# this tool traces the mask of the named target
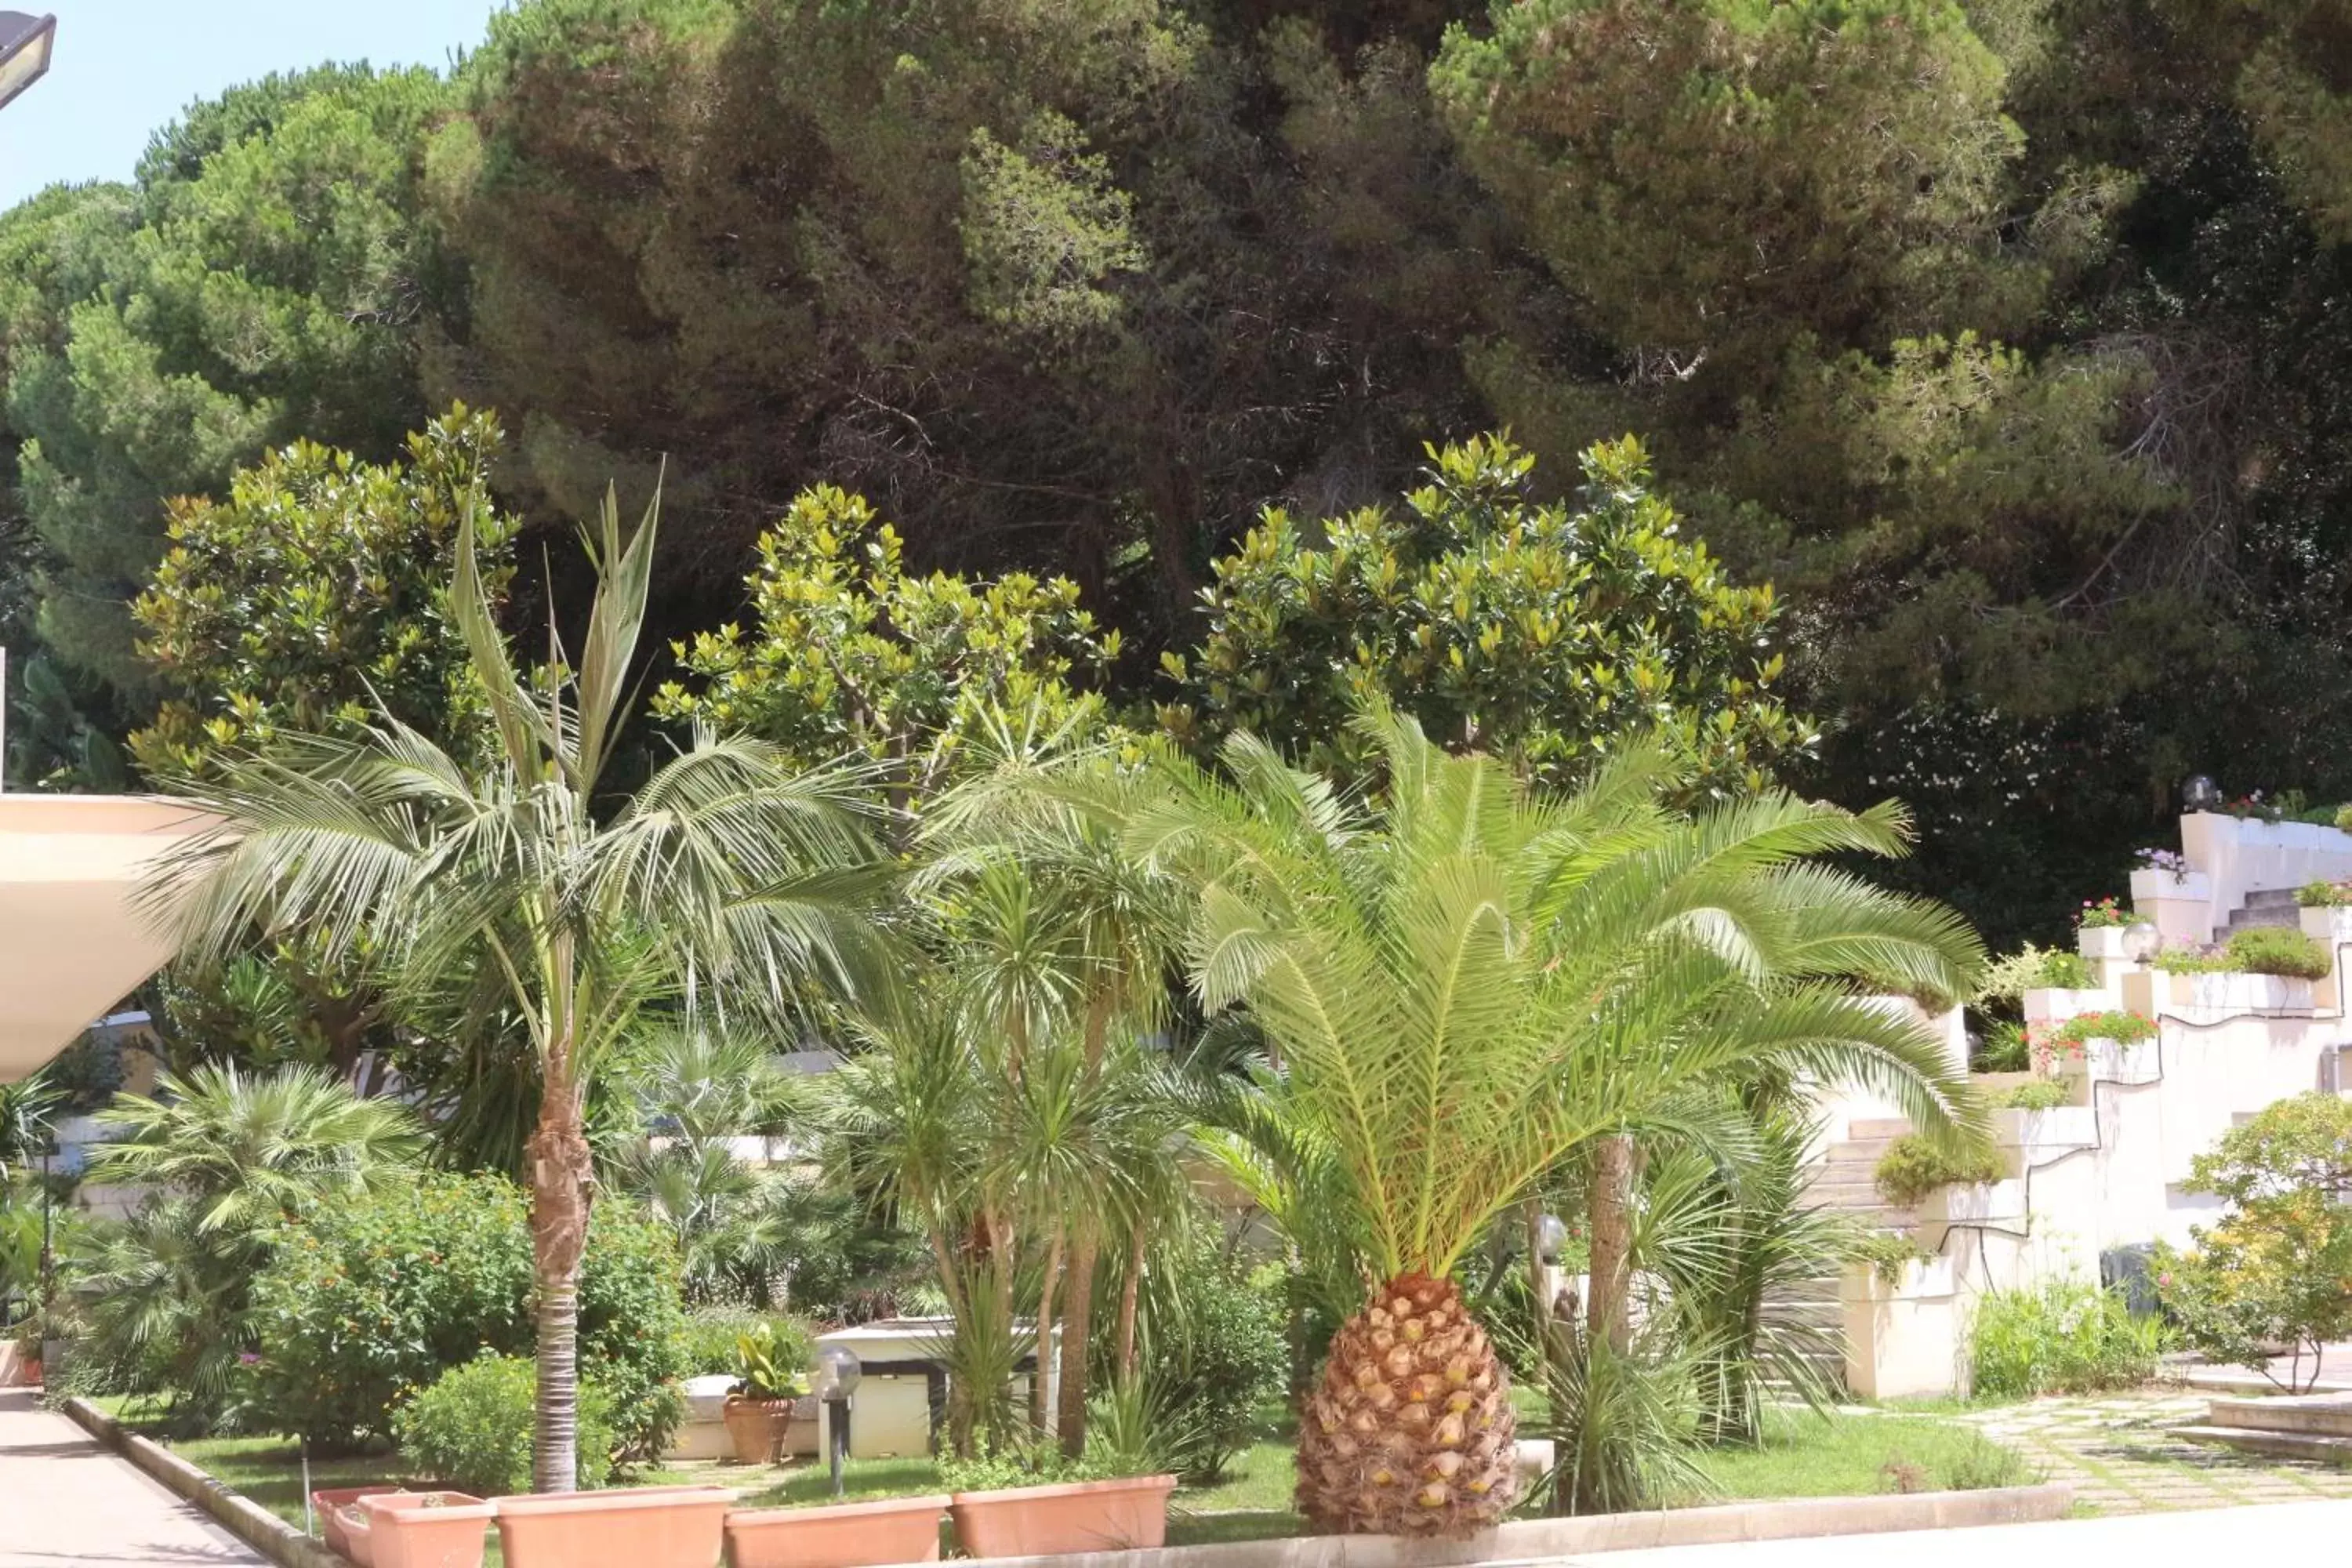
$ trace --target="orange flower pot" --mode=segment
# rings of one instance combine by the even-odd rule
[[[674,1487],[495,1499],[496,1521],[507,1568],[711,1568],[720,1553],[723,1521],[734,1494],[720,1487]]]
[[[487,1531],[494,1512],[490,1503],[465,1493],[446,1491],[396,1491],[359,1498],[358,1506],[366,1521],[366,1531],[352,1531],[353,1544],[361,1544],[362,1533],[373,1539],[363,1549],[369,1555],[354,1558],[369,1568],[480,1568],[485,1553]]]
[[[950,1498],[940,1495],[815,1507],[730,1510],[726,1517],[725,1534],[731,1568],[879,1568],[883,1565],[934,1562],[940,1556],[940,1519],[949,1509]]]
[[[342,1542],[340,1551],[360,1568],[373,1568],[374,1559],[371,1515],[356,1500],[339,1510],[338,1531]]]
[[[402,1489],[391,1485],[316,1489],[310,1495],[314,1517],[320,1527],[320,1534],[332,1551],[358,1562],[344,1527],[345,1510],[356,1514],[360,1512],[355,1506],[362,1497],[386,1495]]]
[[[784,1430],[793,1417],[795,1403],[793,1399],[761,1401],[730,1394],[722,1408],[722,1420],[730,1436],[737,1463],[747,1465],[767,1464],[772,1460]]]
[[[950,1510],[963,1549],[973,1557],[1012,1557],[1159,1547],[1165,1543],[1168,1501],[1177,1481],[1172,1474],[953,1494]]]

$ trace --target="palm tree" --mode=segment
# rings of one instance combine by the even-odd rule
[[[1905,1099],[1929,1129],[1969,1114],[1926,1031],[1864,1001],[1845,977],[1863,973],[1958,993],[1978,959],[1975,940],[1948,910],[1885,893],[1807,858],[1834,852],[1895,853],[1905,823],[1892,806],[1857,816],[1773,794],[1683,820],[1654,805],[1654,763],[1621,761],[1566,800],[1537,799],[1493,758],[1446,756],[1411,721],[1373,710],[1358,720],[1386,765],[1380,805],[1354,803],[1246,734],[1225,743],[1223,777],[1171,761],[1159,798],[1119,808],[1130,853],[1182,873],[1197,891],[1189,950],[1193,985],[1205,1008],[1248,1007],[1278,1056],[1283,1092],[1339,1172],[1343,1224],[1372,1279],[1370,1303],[1341,1328],[1301,1416],[1300,1509],[1322,1531],[1460,1535],[1500,1519],[1511,1493],[1514,1423],[1501,1365],[1449,1277],[1457,1261],[1538,1177],[1592,1139],[1625,1129],[1698,1086],[1767,1066],[1856,1080]]]
[[[645,614],[660,498],[628,538],[610,492],[589,542],[599,581],[576,666],[557,644],[541,677],[520,676],[495,624],[475,555],[480,495],[468,498],[448,607],[462,632],[496,731],[490,760],[475,765],[386,714],[355,739],[299,738],[274,754],[237,759],[182,792],[224,819],[164,867],[152,893],[185,896],[175,933],[191,957],[215,961],[260,932],[314,934],[330,958],[370,951],[410,1006],[428,1006],[482,976],[493,1006],[529,1044],[537,1083],[536,1120],[522,1151],[531,1203],[538,1367],[533,1473],[540,1490],[570,1490],[577,1472],[576,1302],[593,1172],[583,1110],[589,1085],[650,1005],[783,1008],[807,978],[874,982],[883,969],[866,910],[886,871],[866,830],[869,797],[855,770],[797,772],[772,747],[699,733],[627,796],[605,795]]]

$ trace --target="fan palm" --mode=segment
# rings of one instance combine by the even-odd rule
[[[649,1005],[707,1003],[718,994],[779,1008],[809,975],[873,983],[882,970],[866,910],[882,868],[864,823],[870,797],[854,771],[799,772],[772,747],[699,733],[625,798],[602,793],[620,731],[648,592],[659,496],[627,538],[610,493],[588,541],[599,580],[577,666],[553,647],[548,676],[526,682],[510,659],[484,592],[474,545],[481,497],[469,498],[449,603],[494,724],[491,759],[475,765],[387,715],[354,739],[297,738],[274,754],[236,760],[183,792],[224,820],[165,863],[152,891],[163,910],[181,896],[176,933],[191,957],[215,960],[259,932],[316,935],[329,958],[369,949],[414,1006],[441,1005],[482,975],[491,998],[470,1010],[502,1013],[530,1044],[538,1102],[523,1157],[531,1199],[538,1363],[533,1475],[541,1490],[570,1490],[576,1476],[578,1284],[592,1179],[583,1107],[590,1083]]]
[[[1929,1035],[1857,995],[1843,977],[1861,973],[1959,993],[1978,957],[1974,938],[1948,910],[1882,892],[1807,857],[1900,849],[1905,823],[1892,806],[1857,816],[1774,794],[1683,820],[1654,805],[1654,764],[1619,762],[1568,799],[1537,799],[1492,758],[1445,755],[1408,720],[1377,710],[1359,719],[1385,762],[1386,795],[1377,809],[1351,803],[1245,734],[1223,747],[1224,776],[1171,763],[1164,794],[1122,810],[1130,851],[1181,872],[1198,891],[1190,950],[1193,984],[1205,1007],[1248,1006],[1279,1056],[1284,1092],[1334,1162],[1346,1226],[1374,1281],[1370,1304],[1341,1328],[1301,1420],[1299,1506],[1319,1529],[1460,1534],[1499,1519],[1510,1495],[1513,1422],[1501,1366],[1448,1277],[1458,1259],[1532,1182],[1588,1140],[1628,1126],[1698,1085],[1765,1065],[1863,1082],[1905,1101],[1930,1130],[1968,1114]]]

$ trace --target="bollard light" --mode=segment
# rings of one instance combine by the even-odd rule
[[[54,15],[37,17],[19,12],[0,10],[0,108],[4,108],[48,71],[53,55],[57,19]]]
[[[1545,1265],[1558,1265],[1568,1239],[1568,1226],[1556,1215],[1547,1213],[1538,1217],[1536,1240],[1538,1260]]]
[[[2215,812],[2222,805],[2222,796],[2213,780],[2209,775],[2198,774],[2189,778],[2183,786],[2181,800],[2184,813]]]

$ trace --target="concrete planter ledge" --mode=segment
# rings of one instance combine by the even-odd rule
[[[308,1535],[158,1444],[123,1429],[115,1419],[83,1398],[68,1399],[65,1412],[96,1438],[174,1493],[191,1502],[256,1551],[284,1568],[351,1568],[351,1564],[320,1540]]]
[[[2074,1496],[2071,1484],[2053,1484],[1971,1491],[1775,1500],[1622,1514],[1513,1521],[1466,1542],[1425,1541],[1392,1536],[1322,1536],[1060,1555],[971,1560],[985,1568],[1446,1568],[1459,1564],[1507,1564],[1553,1562],[1564,1556],[1612,1551],[1958,1528],[2060,1520],[2070,1512]]]

